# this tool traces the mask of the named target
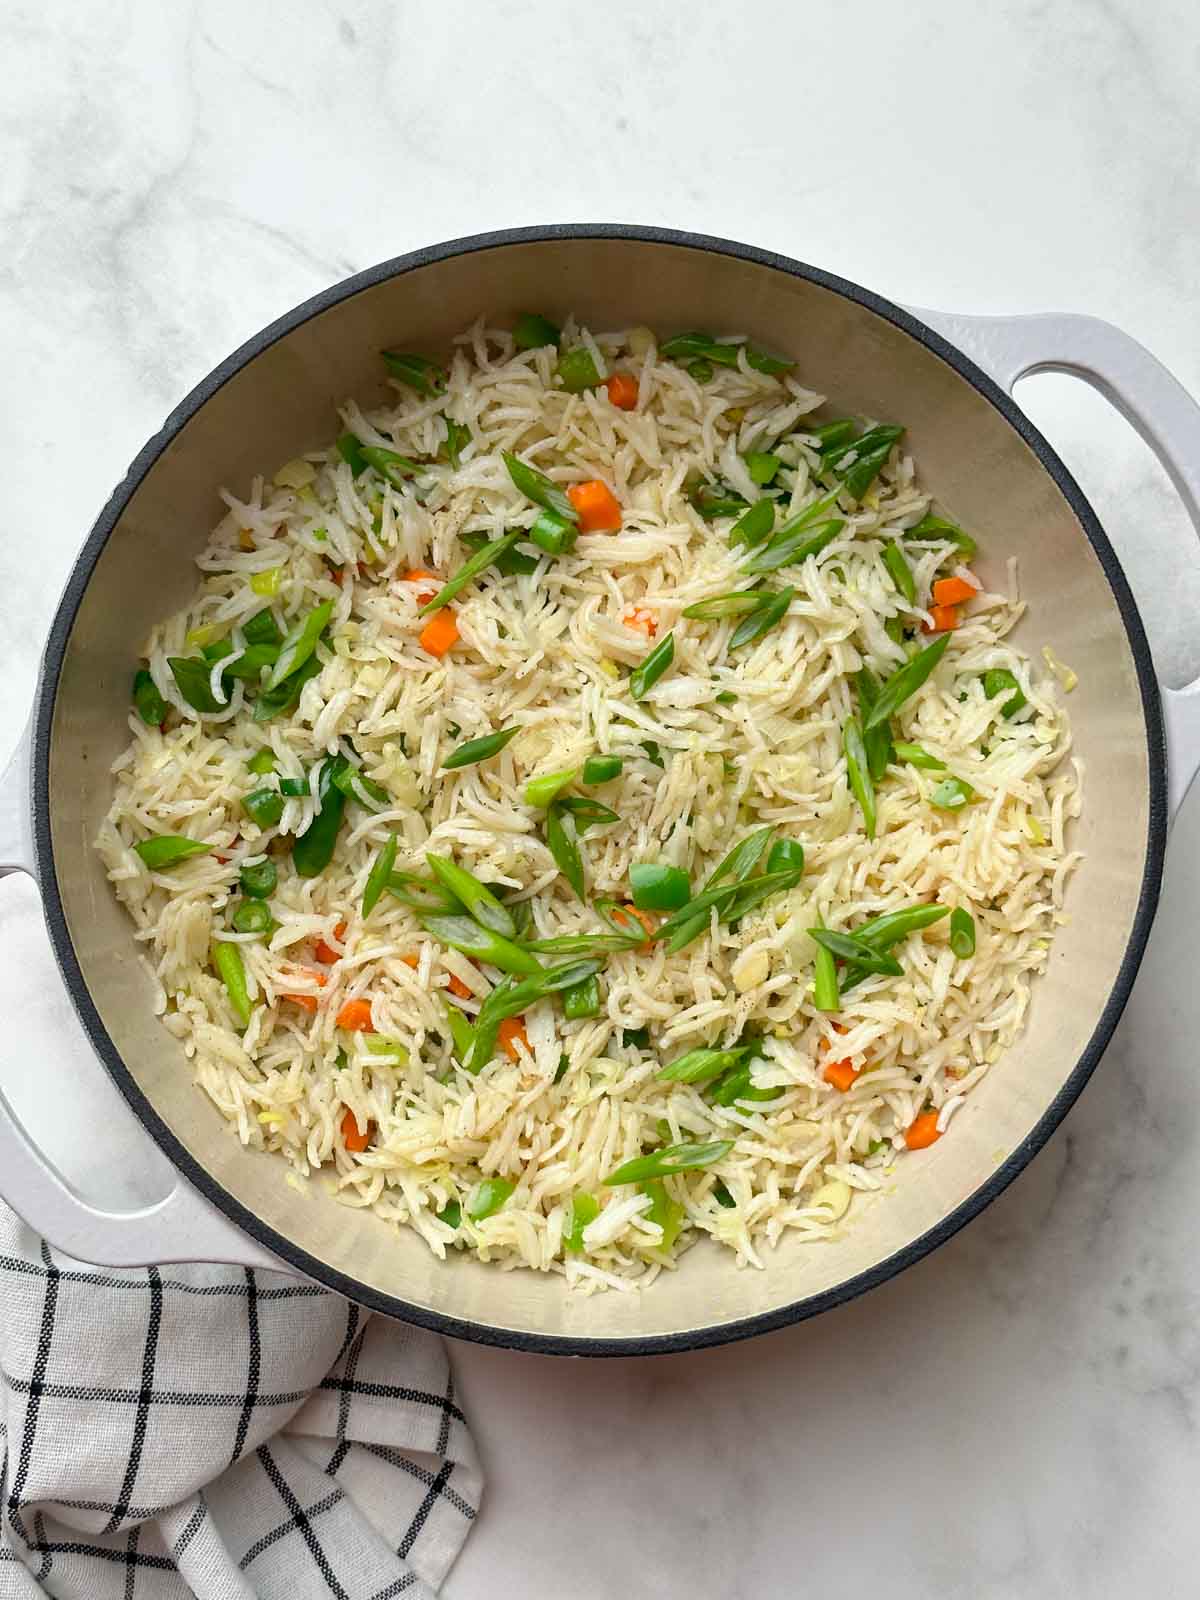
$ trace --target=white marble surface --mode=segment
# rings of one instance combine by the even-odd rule
[[[223,354],[289,305],[354,269],[421,243],[501,225],[553,220],[658,221],[743,238],[826,266],[902,300],[963,310],[1078,309],[1122,323],[1200,392],[1200,120],[1195,92],[1200,19],[1189,0],[937,4],[695,6],[624,0],[589,7],[511,0],[483,4],[85,3],[56,8],[9,0],[0,9],[0,452],[8,488],[0,518],[0,746],[15,741],[34,683],[39,646],[76,548],[113,482],[165,413]],[[1014,1187],[969,1229],[916,1269],[847,1309],[747,1346],[666,1360],[578,1364],[458,1347],[457,1367],[491,1478],[486,1508],[445,1591],[454,1600],[534,1595],[884,1593],[896,1600],[1194,1594],[1200,1545],[1194,1498],[1200,1462],[1200,1269],[1193,1244],[1200,1189],[1195,1052],[1200,1006],[1189,939],[1199,892],[1200,797],[1194,795],[1174,836],[1156,939],[1117,1039],[1069,1123]],[[0,1078],[88,1194],[116,1200],[162,1192],[163,1174],[87,1057],[54,971],[31,886],[9,879],[0,890]],[[1033,381],[1019,396],[1079,474],[1125,558],[1165,676],[1177,684],[1200,669],[1200,556],[1163,474],[1098,398],[1059,377]]]

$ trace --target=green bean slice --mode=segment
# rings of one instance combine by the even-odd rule
[[[950,942],[954,955],[960,959],[967,959],[975,954],[976,946],[976,931],[974,919],[964,908],[958,907],[952,911],[950,919]]]
[[[442,763],[442,770],[454,770],[484,761],[499,753],[520,730],[517,725],[494,733],[464,742],[451,752]]]
[[[214,941],[212,948],[212,959],[226,992],[235,1015],[244,1029],[249,1024],[252,1008],[243,956],[238,945],[227,941]]]
[[[398,836],[391,834],[378,853],[367,877],[361,904],[362,914],[364,920],[373,911],[388,884],[394,865],[398,849]]]
[[[914,575],[899,544],[892,542],[885,546],[882,557],[884,564],[898,591],[910,605],[915,604],[916,596],[916,584]]]
[[[862,729],[856,717],[847,718],[843,728],[843,747],[847,764],[847,774],[849,785],[861,809],[868,838],[874,838],[876,831],[876,811],[874,786],[871,778],[867,753],[863,739]]]
[[[578,516],[566,492],[540,471],[509,451],[501,453],[513,485],[530,500],[570,522],[578,522]]]
[[[419,355],[384,350],[381,355],[390,374],[423,396],[429,396],[443,392],[446,386],[446,376],[443,368],[433,360]]]
[[[621,773],[623,765],[622,757],[610,755],[599,755],[586,758],[582,771],[582,780],[585,785],[594,786],[610,781]]]

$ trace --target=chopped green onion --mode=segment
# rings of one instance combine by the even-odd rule
[[[242,807],[255,823],[265,829],[277,825],[281,819],[284,807],[284,800],[277,790],[265,787],[254,790],[243,798]]]
[[[562,387],[569,393],[576,394],[600,384],[603,380],[590,350],[585,346],[578,346],[560,355],[557,364],[557,374]]]
[[[675,911],[687,903],[691,894],[688,874],[681,869],[670,864],[641,862],[632,864],[629,872],[633,903],[639,910]]]
[[[247,765],[247,770],[254,775],[264,775],[276,772],[274,751],[269,747],[265,747],[256,754]]]
[[[530,575],[538,569],[539,559],[510,546],[504,550],[494,553],[487,565],[495,565],[497,571],[503,576]],[[489,546],[488,534],[481,532],[467,532],[460,536],[462,543],[476,553]],[[522,541],[522,530],[517,530],[517,542]],[[497,540],[490,543],[497,545],[503,541]]]
[[[345,432],[336,440],[336,449],[343,459],[350,465],[353,477],[358,478],[367,468],[367,462],[359,439],[352,432]]]
[[[732,1138],[702,1143],[682,1143],[664,1147],[647,1155],[634,1158],[614,1170],[604,1181],[606,1186],[641,1182],[645,1180],[703,1168],[711,1165],[726,1155],[733,1146]]]
[[[465,742],[452,751],[442,763],[442,770],[454,770],[484,761],[499,753],[520,730],[516,725],[507,729]]]
[[[894,756],[899,760],[920,769],[939,771],[946,770],[946,763],[926,750],[921,745],[913,743],[897,742],[893,745]]]
[[[278,882],[278,872],[274,861],[268,857],[261,861],[243,866],[240,871],[239,880],[243,893],[253,898],[266,900],[275,890]]]
[[[954,955],[960,959],[966,959],[974,955],[976,948],[976,933],[974,920],[969,912],[960,907],[952,911],[950,921],[950,942]]]
[[[601,999],[598,977],[593,975],[581,982],[562,991],[563,1013],[568,1020],[580,1020],[598,1016],[601,1012]]]
[[[254,705],[253,718],[254,722],[262,722],[292,709],[298,701],[303,685],[322,670],[322,664],[314,653],[302,666],[283,681],[277,688],[260,693]]]
[[[442,419],[446,426],[447,436],[439,455],[441,455],[443,450],[452,468],[457,471],[461,464],[461,451],[471,442],[472,436],[469,426],[443,414]]]
[[[845,526],[844,519],[834,518],[813,528],[809,525],[791,532],[789,523],[777,530],[768,543],[742,565],[741,570],[747,574],[759,574],[777,570],[783,566],[798,565],[821,552],[840,535]]]
[[[988,669],[983,675],[983,684],[985,695],[989,700],[1008,691],[1015,691],[1001,707],[1002,716],[1010,718],[1027,705],[1028,701],[1015,676],[1008,668]]]
[[[167,704],[159,692],[149,672],[145,669],[139,669],[134,676],[132,688],[132,695],[134,706],[143,722],[150,726],[160,726],[167,714]]]
[[[740,616],[754,611],[769,601],[770,595],[760,590],[753,589],[729,592],[694,604],[684,609],[683,617],[705,620],[718,620],[727,617]]]
[[[310,789],[308,778],[294,778],[286,777],[279,780],[279,793],[286,798],[296,798],[309,795]]]
[[[252,1009],[243,957],[239,945],[226,941],[215,941],[212,947],[213,963],[223,984],[235,1015],[244,1028],[249,1024]]]
[[[650,689],[667,670],[674,658],[674,639],[672,630],[663,638],[630,675],[629,684],[631,696],[636,701],[642,700]]]
[[[448,893],[456,898],[471,918],[483,928],[508,940],[515,938],[516,928],[511,914],[489,889],[467,870],[441,855],[426,850],[425,859],[434,876]]]
[[[250,587],[253,592],[261,597],[270,598],[278,594],[282,584],[284,570],[280,565],[272,568],[253,573],[250,579]]]
[[[620,774],[623,764],[621,757],[610,755],[600,755],[587,758],[582,769],[582,782],[587,785],[599,785],[612,780]]]
[[[805,860],[804,848],[800,841],[784,838],[772,844],[767,857],[765,871],[770,874],[787,870],[803,871]]]
[[[580,1253],[583,1249],[583,1233],[586,1226],[600,1214],[600,1203],[590,1194],[581,1192],[573,1195],[568,1207],[566,1224],[563,1235],[564,1249],[572,1253]]]
[[[640,742],[640,747],[645,753],[648,760],[661,769],[665,769],[665,764],[658,741],[651,739]]]
[[[543,509],[523,536],[549,554],[557,556],[570,553],[578,537],[579,529],[575,522],[551,510]]]
[[[388,883],[393,870],[398,848],[398,837],[392,833],[381,848],[368,874],[362,899],[362,915],[364,919],[370,914],[378,903]]]
[[[523,351],[543,347],[548,345],[557,346],[561,337],[561,330],[541,314],[527,312],[519,315],[514,323],[513,337],[516,348]]]
[[[322,603],[293,625],[285,636],[280,648],[279,655],[266,681],[265,687],[267,691],[275,690],[312,656],[320,636],[332,616],[333,600]]]
[[[545,830],[547,847],[560,871],[581,901],[585,899],[585,884],[583,863],[578,844],[576,826],[570,812],[564,809],[560,801],[553,801],[547,810]]]
[[[900,909],[871,919],[854,930],[854,938],[876,950],[887,950],[913,932],[920,930],[949,915],[949,907],[929,903]]]
[[[570,814],[578,832],[582,835],[590,826],[607,825],[620,821],[619,814],[593,798],[580,796],[564,796],[555,802],[561,810]]]
[[[213,695],[210,681],[211,665],[200,657],[168,657],[168,664],[180,693],[187,704],[201,713],[214,713],[223,709],[223,703]]]
[[[531,501],[571,522],[578,522],[578,516],[566,492],[540,471],[510,452],[502,452],[502,456],[514,486]]]
[[[467,916],[434,914],[422,917],[422,926],[436,938],[451,948],[506,972],[532,976],[540,975],[544,970],[534,956],[521,946],[485,928]]]
[[[133,848],[148,869],[157,870],[171,866],[197,855],[210,853],[212,846],[176,834],[155,835],[134,844]]]
[[[475,1222],[482,1221],[499,1211],[514,1191],[515,1185],[510,1180],[499,1177],[484,1178],[475,1191],[468,1205],[467,1214],[469,1219]]]
[[[718,1179],[713,1186],[712,1194],[718,1205],[726,1209],[735,1207],[736,1203],[733,1197],[724,1182]]]
[[[622,1030],[622,1047],[643,1050],[650,1049],[650,1030],[644,1026],[639,1028]]]
[[[566,786],[572,782],[576,775],[576,769],[566,769],[556,772],[548,773],[528,781],[525,786],[524,795],[525,802],[529,805],[541,809],[546,808]]]
[[[884,547],[882,559],[897,589],[906,601],[911,605],[915,603],[916,595],[915,577],[901,548],[897,543],[891,542]]]
[[[813,1002],[816,1009],[829,1014],[841,1010],[841,1003],[835,957],[825,945],[818,944],[815,952]]]
[[[740,1046],[727,1048],[697,1048],[676,1059],[656,1075],[660,1081],[693,1083],[716,1077],[743,1061],[751,1047]]]
[[[331,861],[347,798],[336,782],[337,777],[349,764],[344,757],[325,758],[322,764],[317,787],[317,812],[307,828],[295,839],[292,849],[292,861],[298,875],[302,877],[318,876]]]
[[[729,534],[729,542],[732,547],[744,542],[749,548],[756,546],[772,532],[775,518],[775,503],[765,496],[749,507],[734,525]]]
[[[515,530],[483,546],[455,573],[433,598],[421,607],[419,615],[424,616],[446,605],[477,576],[490,566],[499,562],[525,536],[523,530]]]
[[[977,543],[973,537],[955,524],[937,515],[928,512],[918,523],[904,533],[904,538],[910,538],[947,541],[955,545],[965,560],[970,561],[977,553]]]
[[[727,705],[736,703],[738,699],[737,695],[731,691],[720,691],[714,698],[716,704]]]
[[[714,368],[711,362],[704,358],[698,358],[688,363],[686,369],[695,382],[699,385],[704,385],[712,381],[714,373]]]
[[[475,1039],[468,1058],[463,1061],[464,1068],[475,1074],[491,1060],[495,1052],[500,1022],[510,1016],[518,1015],[537,1000],[582,982],[600,969],[600,961],[569,961],[549,969],[538,969],[534,974],[517,981],[510,977],[506,978],[488,995],[477,1016],[475,1026]]]
[[[769,452],[750,452],[744,458],[749,475],[753,483],[761,488],[771,483],[782,464],[782,459],[776,454]]]
[[[437,1219],[457,1231],[461,1225],[461,1203],[456,1199],[452,1199],[439,1211],[435,1214]]]
[[[776,1100],[783,1092],[782,1087],[761,1088],[753,1085],[750,1062],[746,1061],[729,1069],[711,1093],[712,1103],[723,1106],[731,1106],[741,1101],[761,1102]]]
[[[461,1064],[465,1062],[475,1042],[475,1029],[464,1014],[459,1008],[443,998],[443,1005],[451,1035],[455,1055]]]
[[[445,372],[439,364],[423,356],[384,350],[382,356],[389,373],[422,395],[427,396],[442,392],[445,388]]]
[[[805,430],[807,436],[816,441],[816,447],[822,454],[826,454],[853,439],[858,426],[852,418],[841,418],[822,424],[814,428]]]
[[[951,635],[947,632],[915,655],[883,684],[878,696],[866,716],[865,725],[868,730],[888,720],[925,682],[931,675],[947,649]]]
[[[231,918],[232,926],[237,933],[267,934],[275,929],[278,925],[272,915],[269,907],[263,899],[248,898],[241,901],[236,907]]]
[[[413,476],[421,470],[420,464],[386,447],[365,445],[361,445],[361,454],[368,465],[395,487],[402,487],[407,479]]]
[[[930,803],[938,809],[955,810],[959,809],[975,799],[975,791],[962,779],[955,776],[949,776],[935,785],[929,795]]]
[[[691,491],[689,497],[692,504],[704,520],[711,521],[718,517],[729,516],[740,517],[747,507],[745,499],[728,489],[705,483],[699,483]]]
[[[641,1192],[651,1198],[651,1207],[642,1214],[644,1220],[657,1224],[661,1229],[662,1237],[659,1243],[652,1247],[665,1251],[671,1249],[681,1229],[685,1214],[683,1206],[669,1196],[661,1179],[652,1179],[639,1185]]]
[[[819,945],[828,951],[836,958],[869,972],[889,976],[901,976],[903,969],[895,959],[884,952],[875,950],[852,935],[818,927],[807,929],[808,934]]]
[[[334,780],[337,786],[348,799],[354,800],[369,810],[376,811],[386,809],[392,805],[392,798],[383,787],[363,774],[358,768],[348,762],[339,771]],[[281,792],[285,792],[281,781]],[[302,792],[307,790],[306,783]]]
[[[743,619],[729,639],[728,648],[733,650],[755,641],[784,618],[796,592],[793,587],[787,587],[773,595],[768,602]]]
[[[846,759],[849,785],[861,809],[868,838],[875,838],[876,818],[875,795],[862,730],[857,718],[847,718],[843,728],[843,747]]]

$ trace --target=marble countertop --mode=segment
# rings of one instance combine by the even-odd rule
[[[992,6],[864,1],[849,9],[767,3],[753,13],[635,0],[572,8],[531,0],[450,9],[428,3],[85,3],[58,9],[12,0],[0,11],[0,409],[7,490],[0,535],[0,748],[15,742],[33,690],[40,645],[76,548],[123,468],[173,404],[226,352],[293,303],[352,271],[422,243],[498,226],[569,219],[666,223],[741,238],[823,265],[902,301],[963,311],[1080,310],[1110,318],[1140,338],[1200,393],[1200,126],[1195,95],[1200,19],[1187,0],[1003,0]],[[621,1592],[732,1597],[877,1589],[895,1600],[1191,1594],[1200,1544],[1195,1498],[1200,1459],[1200,1269],[1193,1240],[1200,1197],[1199,991],[1190,940],[1200,890],[1200,792],[1175,828],[1155,938],[1123,1023],[1084,1098],[1035,1164],[978,1220],[920,1266],[847,1308],[751,1344],[677,1358],[583,1364],[456,1346],[455,1361],[490,1479],[484,1512],[444,1590],[451,1600],[554,1594],[596,1600]],[[87,1054],[55,972],[31,885],[11,878],[0,891],[0,1008],[7,1034],[0,1081],[86,1194],[116,1202],[165,1188],[159,1164]],[[1125,560],[1166,682],[1200,672],[1200,553],[1163,472],[1099,396],[1059,377],[1031,380],[1017,395],[1081,479]],[[70,1079],[32,1069],[72,1051]]]

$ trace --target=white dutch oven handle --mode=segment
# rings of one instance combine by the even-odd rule
[[[239,1229],[177,1174],[172,1191],[161,1202],[129,1212],[109,1212],[93,1206],[76,1193],[33,1143],[0,1090],[0,1194],[19,1215],[53,1245],[76,1259],[108,1265],[128,1266],[177,1261],[213,1261],[286,1271],[284,1264]],[[31,776],[31,738],[27,730],[0,780],[0,875],[21,871],[38,880],[32,829]],[[63,1062],[60,1070],[76,1073],[80,1064]]]
[[[1179,494],[1196,531],[1200,535],[1200,407],[1169,371],[1135,339],[1100,319],[1079,315],[968,316],[913,308],[913,313],[958,347],[1009,393],[1023,376],[1050,370],[1078,377],[1096,389],[1129,421],[1159,459]],[[1160,687],[1168,747],[1168,810],[1174,818],[1200,765],[1200,682],[1200,678],[1182,690]]]

